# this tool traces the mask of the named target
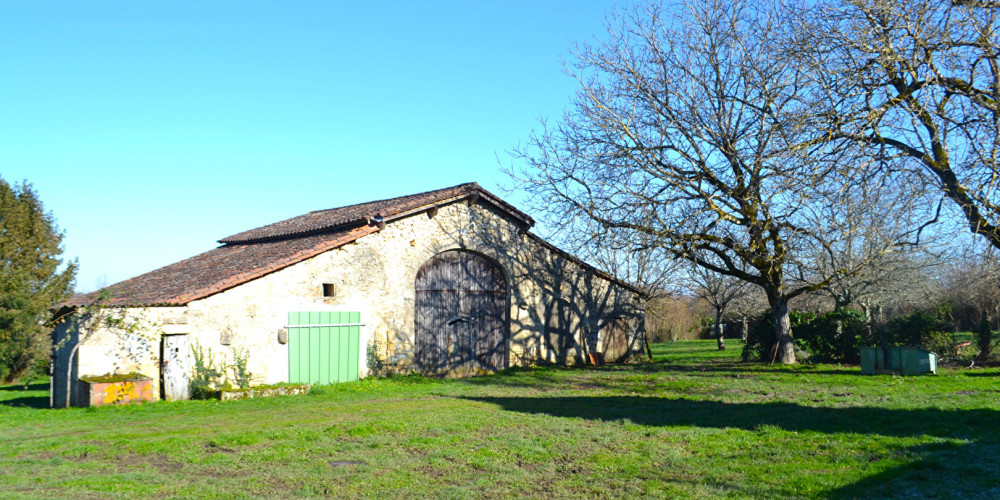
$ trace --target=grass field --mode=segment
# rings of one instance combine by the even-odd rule
[[[932,377],[861,376],[859,368],[835,365],[771,366],[738,363],[739,343],[720,353],[710,340],[654,345],[654,363],[596,368],[539,368],[477,378],[439,381],[416,377],[373,380],[316,388],[311,395],[218,403],[197,401],[89,409],[47,410],[46,384],[0,387],[0,498],[143,498],[368,497],[391,498],[573,497],[602,498],[664,497],[843,498],[1000,498],[1000,369],[943,371]]]

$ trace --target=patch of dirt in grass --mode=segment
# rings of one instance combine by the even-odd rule
[[[148,464],[152,466],[164,474],[167,474],[179,472],[184,469],[184,465],[167,457],[159,454],[148,456]]]
[[[412,456],[421,457],[425,457],[429,455],[429,451],[425,449],[413,447],[405,447],[405,450]]]
[[[237,450],[230,448],[225,447],[218,444],[214,442],[207,442],[204,446],[207,452],[212,453],[220,452],[229,453],[236,453]]]
[[[587,471],[582,465],[571,458],[565,455],[560,454],[552,459],[552,462],[555,466],[555,471],[557,474],[566,476],[573,475],[582,474]]]
[[[56,458],[69,460],[70,458],[65,456],[61,453],[53,452],[44,452],[28,455],[19,455],[18,458],[37,460],[47,460],[56,459]]]
[[[430,478],[439,479],[446,478],[450,477],[453,473],[452,471],[443,470],[430,465],[424,465],[414,469],[415,472],[422,474]]]
[[[142,454],[130,453],[122,455],[110,456],[105,456],[102,454],[86,452],[78,456],[74,461],[81,462],[102,463],[116,468],[122,470],[138,466],[147,465],[158,470],[159,472],[164,474],[177,473],[184,469],[184,464],[176,461],[166,456],[158,454]]]

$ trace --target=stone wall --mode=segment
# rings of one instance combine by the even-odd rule
[[[160,340],[163,334],[184,333],[182,325],[177,325],[178,318],[183,318],[186,307],[158,307],[154,308],[118,308],[98,309],[72,315],[56,325],[53,335],[53,347],[57,354],[52,365],[52,407],[66,407],[66,392],[68,386],[72,405],[86,406],[86,395],[82,392],[85,386],[77,381],[81,377],[111,374],[140,373],[151,378],[154,397],[158,398],[160,391],[159,359],[160,355]],[[73,353],[73,346],[78,346],[77,351]],[[71,382],[67,387],[67,375]]]
[[[405,373],[413,369],[415,277],[420,266],[433,256],[446,250],[461,249],[476,252],[497,262],[507,276],[511,332],[510,359],[511,366],[547,362],[573,363],[583,361],[586,352],[598,349],[598,336],[603,323],[614,317],[627,317],[634,335],[629,340],[634,351],[641,353],[642,305],[636,295],[583,268],[521,229],[491,205],[461,201],[440,207],[432,217],[428,211],[388,222],[384,229],[342,247],[182,307],[130,309],[130,315],[146,318],[150,334],[185,333],[203,349],[210,349],[220,363],[231,364],[235,350],[249,353],[248,366],[256,384],[288,381],[288,346],[279,342],[279,333],[286,325],[288,311],[360,311],[362,324],[360,361],[362,376],[367,375],[366,348],[374,336],[382,352],[377,353],[394,370]],[[132,365],[158,382],[158,347],[128,342],[107,331],[80,347],[79,374],[98,374],[125,369],[125,363],[116,362],[115,350],[141,352],[142,363]],[[546,335],[553,307],[559,300],[572,317],[572,342],[560,341],[564,352],[558,354]],[[335,285],[335,297],[323,297],[324,283]]]

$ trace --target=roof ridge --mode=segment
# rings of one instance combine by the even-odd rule
[[[475,182],[469,182],[445,188],[378,200],[315,211],[234,234],[218,240],[221,244],[236,244],[271,241],[306,236],[370,223],[369,218],[379,215],[387,218],[435,204],[447,199],[481,193],[491,199],[497,199],[500,206],[514,214],[516,218],[525,220],[529,226],[534,222],[527,215],[498,199]]]
[[[444,191],[467,187],[480,190],[483,189],[475,182],[468,182],[449,187],[432,190],[424,192],[387,198],[379,200],[375,200],[325,209],[315,210],[308,212],[309,214],[326,212],[345,209],[349,208],[378,203],[383,203],[406,198],[416,197],[440,191]]]

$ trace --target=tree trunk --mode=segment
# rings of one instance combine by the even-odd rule
[[[793,340],[791,329],[787,298],[780,296],[769,297],[769,300],[772,312],[776,337],[775,350],[772,357],[772,361],[778,361],[784,364],[796,364]]]
[[[718,350],[725,350],[724,331],[722,323],[722,311],[717,308],[715,316],[714,327],[717,339]]]
[[[868,339],[872,339],[875,329],[873,325],[874,322],[873,317],[871,310],[871,306],[867,302],[862,302],[859,304],[864,315],[866,335]]]
[[[748,321],[746,315],[741,315],[741,340],[745,343],[748,339]]]
[[[991,360],[992,356],[992,331],[989,320],[986,314],[983,314],[979,325],[976,332],[977,345],[979,348],[979,352],[976,356],[975,361],[981,364],[983,364]]]

